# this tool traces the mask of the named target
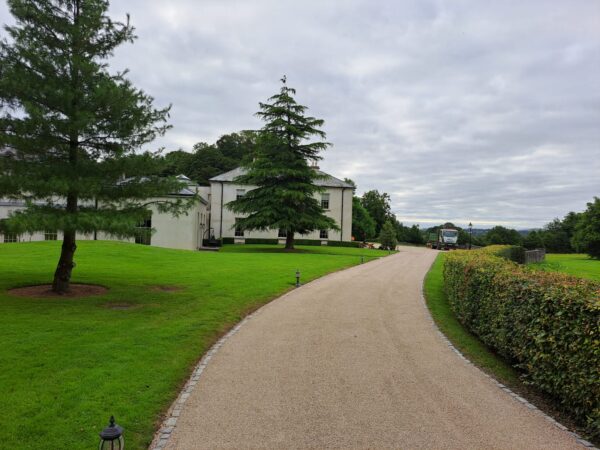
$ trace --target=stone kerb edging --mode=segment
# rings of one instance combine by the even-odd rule
[[[426,302],[423,289],[425,278],[424,278],[421,287],[420,293],[422,305],[426,311],[428,319],[443,342],[461,359],[467,364],[473,367],[503,391],[511,396],[515,400],[532,410],[536,411],[558,428],[572,435],[578,443],[589,449],[598,450],[592,443],[584,439],[577,433],[570,430],[566,427],[525,399],[514,392],[509,388],[498,381],[474,364],[458,350],[439,328],[432,316]]]
[[[167,412],[166,416],[149,447],[150,450],[163,450],[166,446],[175,428],[184,406],[201,377],[209,362],[218,350],[250,320],[275,301],[286,297],[292,294],[297,288],[295,288],[272,300],[262,306],[252,313],[245,317],[227,333],[217,341],[201,359],[194,369],[192,374]],[[350,270],[372,263],[379,261],[386,256],[364,262],[348,268],[335,271],[301,285],[300,287],[311,284],[316,284],[325,279],[341,271]]]

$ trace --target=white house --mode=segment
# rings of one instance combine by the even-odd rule
[[[167,213],[158,212],[156,206],[150,205],[151,215],[138,228],[140,232],[138,237],[120,240],[161,247],[196,250],[201,246],[203,236],[208,226],[208,202],[205,197],[209,190],[195,184],[186,177],[181,175],[179,179],[188,185],[176,193],[168,195],[164,198],[189,198],[196,195],[199,199],[187,213],[176,218]],[[29,234],[0,234],[0,243],[25,242],[62,239],[61,233],[54,230],[46,230],[48,231]],[[0,198],[0,220],[9,217],[12,213],[25,208],[25,202],[5,199]],[[92,234],[77,233],[77,240],[115,240],[117,239],[102,232]],[[151,229],[155,229],[153,233],[149,233]]]
[[[233,238],[236,243],[245,243],[247,239],[258,238],[286,238],[277,230],[266,232],[243,232],[235,229],[235,214],[227,208],[226,204],[254,187],[235,184],[233,180],[243,169],[239,168],[210,179],[210,186],[199,186],[183,175],[177,177],[187,185],[179,192],[171,194],[167,198],[183,198],[197,196],[198,200],[188,212],[178,217],[174,217],[167,213],[161,213],[155,207],[151,207],[152,215],[139,226],[140,234],[137,238],[123,239],[130,242],[161,247],[194,250],[200,249],[209,238]],[[324,189],[318,196],[327,215],[333,218],[340,227],[340,231],[322,230],[306,235],[297,235],[298,238],[319,240],[324,244],[331,240],[344,241],[351,241],[352,203],[353,187],[345,182],[319,171],[320,178],[316,183]],[[0,243],[21,242],[62,239],[61,233],[54,230],[47,230],[46,232],[18,235],[0,233]],[[25,208],[25,203],[0,198],[0,219],[7,218],[14,212]],[[77,240],[116,239],[99,231],[95,234],[78,234]],[[147,230],[154,229],[154,233],[143,233]]]
[[[280,239],[283,244],[286,235],[282,230],[256,231],[245,232],[235,227],[236,214],[226,207],[227,203],[236,199],[255,187],[235,183],[235,178],[245,173],[243,168],[237,168],[210,179],[210,206],[211,216],[210,225],[211,231],[217,239],[224,238],[233,238],[235,243],[243,243],[248,239]],[[296,237],[302,239],[321,240],[323,244],[332,241],[351,241],[353,186],[341,180],[314,168],[320,177],[314,182],[324,190],[316,195],[327,215],[334,219],[341,231],[327,230],[321,230],[305,235],[297,235]]]

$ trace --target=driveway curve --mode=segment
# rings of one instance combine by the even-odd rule
[[[502,390],[478,369],[464,361],[448,347],[437,332],[421,299],[421,282],[438,252],[426,249],[404,248],[398,254],[327,276],[281,297],[260,310],[235,334],[230,337],[212,358],[187,401],[166,448],[180,450],[210,448],[393,448],[416,449],[564,449],[582,448],[571,434],[559,429],[537,411],[531,410]]]

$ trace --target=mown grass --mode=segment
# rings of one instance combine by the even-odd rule
[[[500,381],[512,387],[522,387],[519,378],[519,373],[503,359],[494,353],[475,336],[462,326],[452,311],[444,291],[443,266],[445,254],[440,253],[426,276],[424,283],[424,292],[427,304],[434,320],[440,329],[460,352],[473,363],[492,375]]]
[[[360,255],[369,258],[383,256],[388,252],[347,248],[304,248],[294,253],[272,252],[267,248],[231,246],[218,253],[170,250],[124,243],[83,241],[78,244],[73,282],[97,284],[110,288],[105,295],[77,299],[65,298],[39,299],[15,297],[6,292],[13,287],[49,283],[58,258],[60,242],[39,242],[0,245],[0,366],[0,447],[16,449],[49,448],[87,449],[96,447],[98,433],[113,413],[124,429],[127,448],[147,448],[163,413],[174,399],[195,363],[217,338],[249,312],[293,287],[296,268],[301,270],[303,283],[331,272],[360,263]],[[157,290],[157,286],[179,288],[171,291]]]
[[[585,254],[547,254],[544,262],[529,265],[536,269],[560,272],[582,278],[600,281],[600,260],[593,259]]]

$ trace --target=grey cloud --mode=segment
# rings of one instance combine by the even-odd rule
[[[285,73],[298,92],[298,101],[309,106],[311,114],[326,119],[325,130],[334,146],[325,153],[321,168],[341,177],[352,177],[358,184],[360,192],[374,188],[391,193],[394,211],[405,223],[471,222],[481,225],[499,223],[517,227],[539,226],[571,210],[582,210],[595,194],[600,196],[600,6],[596,1],[508,1],[504,2],[395,0],[306,1],[177,0],[113,1],[110,14],[120,19],[129,11],[139,37],[135,44],[118,49],[111,66],[130,69],[130,79],[155,97],[157,105],[173,104],[171,119],[174,128],[155,145],[190,150],[196,141],[213,141],[224,133],[261,127],[254,115],[259,103],[278,90],[278,79]],[[6,5],[0,5],[0,20],[9,21]]]

